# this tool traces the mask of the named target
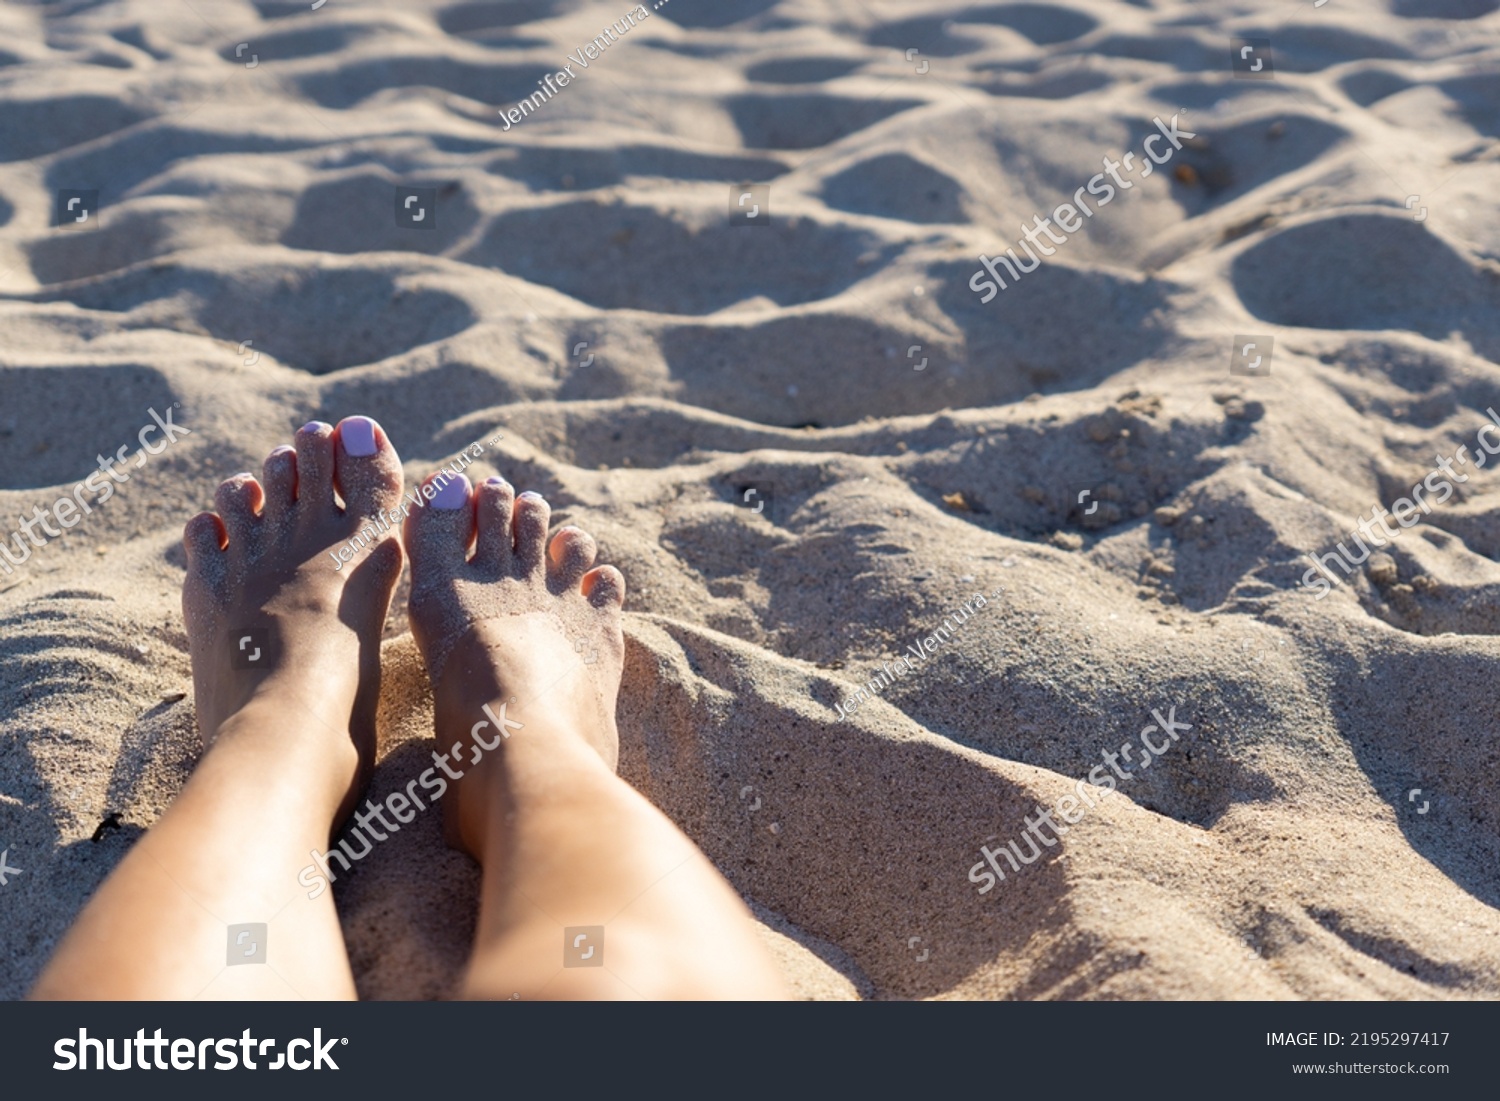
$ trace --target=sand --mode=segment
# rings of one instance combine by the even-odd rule
[[[198,755],[181,612],[181,524],[309,418],[378,417],[417,479],[474,442],[505,437],[475,465],[547,494],[560,522],[585,525],[628,579],[621,772],[696,841],[749,902],[799,998],[1494,998],[1500,995],[1500,779],[1496,713],[1500,579],[1496,475],[1480,468],[1321,597],[1303,576],[1378,505],[1389,509],[1488,422],[1500,383],[1500,20],[1494,0],[1203,4],[1150,0],[956,6],[876,0],[671,0],[582,67],[565,59],[631,9],[622,0],[405,3],[66,2],[0,5],[0,524],[62,497],[167,410],[191,433],[127,470],[113,497],[0,580],[0,847],[19,872],[0,888],[0,997],[22,997],[85,899],[178,791]],[[386,999],[446,997],[465,961],[478,873],[425,816],[362,863],[338,897],[361,994]],[[984,859],[1154,721],[1153,709],[1192,728],[1085,812],[1058,843],[981,894]],[[405,785],[430,751],[430,698],[402,610],[388,624],[377,796]],[[1135,182],[986,304],[970,285],[976,271],[1128,150],[1138,151]],[[1147,178],[1141,144],[1174,116],[1193,137]],[[914,645],[922,658],[842,719],[837,705]],[[508,130],[501,114],[568,63],[576,77]],[[98,190],[92,222],[54,228],[58,189]],[[1271,72],[1231,72],[1237,38],[1270,38]],[[398,187],[415,188],[424,223],[397,225]],[[924,642],[967,600],[976,611],[929,650]]]

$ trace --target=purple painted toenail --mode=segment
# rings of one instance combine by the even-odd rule
[[[455,478],[450,478],[437,487],[436,494],[432,500],[432,507],[443,510],[457,510],[462,508],[468,503],[471,486],[468,478],[462,474]]]
[[[290,445],[281,445],[273,449],[270,454],[273,456],[291,453],[295,454],[295,448]]]
[[[521,497],[535,501],[544,501],[543,496],[539,493],[528,490],[520,494]]]
[[[505,485],[506,483],[503,478],[497,476],[493,476],[487,479],[486,484],[493,485]]]
[[[342,422],[340,433],[344,449],[351,457],[367,457],[376,454],[378,448],[375,436],[375,422],[363,416],[349,417]]]
[[[301,430],[302,433],[319,433],[324,429],[332,430],[332,426],[325,422],[313,421],[305,425]]]

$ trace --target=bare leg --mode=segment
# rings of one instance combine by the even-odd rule
[[[472,854],[484,866],[481,912],[464,993],[473,998],[747,998],[783,996],[782,986],[741,900],[697,848],[661,813],[615,774],[619,745],[614,712],[623,667],[623,577],[611,567],[594,568],[594,539],[575,528],[562,529],[547,548],[549,506],[535,493],[515,498],[509,484],[495,478],[472,492],[466,480],[451,482],[434,506],[408,519],[405,538],[412,560],[411,622],[435,683],[437,737],[445,773],[461,775],[444,806],[449,842]]]
[[[37,984],[32,997],[73,999],[350,998],[356,993],[331,892],[312,900],[298,877],[312,849],[326,849],[331,830],[351,809],[372,765],[381,632],[403,560],[399,540],[382,534],[339,570],[330,556],[400,498],[401,468],[394,449],[374,422],[353,417],[337,426],[311,424],[297,433],[295,449],[278,449],[265,460],[263,488],[248,473],[223,482],[216,497],[217,514],[199,514],[184,531],[189,562],[183,602],[192,655],[198,722],[208,748],[184,790],[91,899]],[[267,923],[265,944],[248,935],[237,950],[263,952],[266,965],[228,966],[231,924]],[[335,486],[347,506],[336,506]]]

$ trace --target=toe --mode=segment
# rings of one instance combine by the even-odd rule
[[[544,568],[546,536],[550,520],[550,506],[540,494],[530,491],[521,494],[516,500],[514,508],[515,564],[517,572],[522,576],[540,574]]]
[[[440,473],[427,481],[423,487],[431,486],[434,497],[423,507],[412,509],[404,525],[403,539],[410,557],[414,588],[428,586],[450,576],[465,564],[468,546],[475,533],[470,482],[464,474],[445,477]]]
[[[240,473],[219,484],[215,497],[215,506],[228,536],[229,547],[239,550],[248,542],[257,519],[257,513],[264,497],[263,490],[250,473]]]
[[[593,565],[597,555],[597,546],[592,536],[576,527],[569,526],[561,529],[553,538],[549,546],[549,589],[557,593],[565,592],[576,588],[584,575]]]
[[[306,425],[297,432],[295,439],[297,478],[297,500],[307,515],[322,517],[333,511],[334,441],[334,428],[327,423],[315,421]]]
[[[297,482],[296,450],[291,446],[283,445],[270,452],[264,463],[262,477],[265,516],[278,518],[290,512],[296,500]]]
[[[625,582],[622,574],[612,566],[601,566],[586,573],[582,579],[582,591],[591,604],[598,608],[619,608],[623,606],[625,594]]]
[[[402,476],[400,461],[395,449],[379,425],[370,418],[357,416],[344,419],[335,431],[336,445],[334,449],[335,485],[349,512],[361,517],[377,517],[381,512],[392,510],[400,499]]]
[[[217,559],[224,549],[227,539],[225,529],[218,516],[208,511],[195,516],[185,525],[183,541],[191,568],[200,568]]]
[[[513,537],[511,523],[514,500],[514,490],[503,478],[490,478],[475,490],[476,501],[475,514],[477,529],[474,565],[488,572],[503,572],[509,570],[512,560]]]

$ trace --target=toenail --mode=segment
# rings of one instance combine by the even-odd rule
[[[432,503],[434,508],[442,510],[456,510],[465,506],[469,498],[470,484],[467,476],[462,475],[447,480],[438,488]]]
[[[295,454],[295,448],[290,445],[282,445],[273,449],[270,455],[274,456],[286,454]]]
[[[325,422],[313,421],[305,425],[301,430],[302,433],[320,433],[324,429],[332,430],[332,426]]]
[[[543,496],[539,493],[527,490],[520,495],[523,498],[538,501],[544,501]]]
[[[486,484],[491,485],[497,485],[502,486],[506,484],[505,480],[503,478],[496,476],[492,476],[486,480]]]
[[[342,423],[340,433],[343,446],[347,454],[353,457],[366,457],[374,455],[378,449],[375,434],[375,422],[363,416],[356,416],[345,419]]]

